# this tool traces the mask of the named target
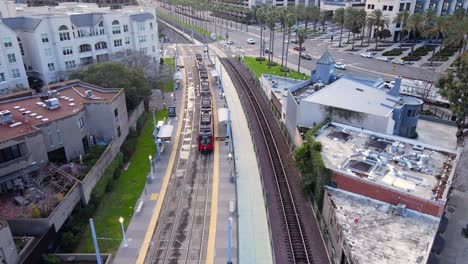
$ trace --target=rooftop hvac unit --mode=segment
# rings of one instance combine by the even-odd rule
[[[45,105],[46,108],[50,110],[52,110],[56,109],[60,107],[60,104],[57,98],[50,98],[52,99],[48,99],[44,101]]]
[[[13,121],[13,120],[11,112],[8,110],[2,110],[4,111],[0,111],[0,124],[4,125],[8,125],[14,122]]]
[[[48,98],[57,98],[58,94],[57,90],[51,90],[47,92]]]
[[[399,203],[397,206],[397,214],[401,216],[404,216],[406,212],[406,204]]]
[[[92,90],[86,90],[85,93],[85,98],[93,98],[94,97],[93,92]]]

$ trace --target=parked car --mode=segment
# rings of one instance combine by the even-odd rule
[[[248,38],[250,39],[247,39],[247,43],[252,45],[256,43],[255,40],[252,39],[252,38]]]
[[[234,41],[232,40],[227,40],[226,43],[228,45],[233,45],[234,43]]]
[[[298,46],[297,46],[293,48],[295,51],[300,51],[300,47]],[[305,51],[306,50],[305,47],[302,47],[302,51]]]
[[[264,51],[266,54],[270,54],[272,52],[268,49],[270,48],[265,48]]]
[[[344,70],[346,69],[346,65],[340,62],[336,62],[334,67],[338,69]]]
[[[289,42],[293,44],[298,44],[298,40],[297,39],[293,39]]]
[[[372,57],[376,54],[375,53],[367,52],[363,53],[361,53],[360,55],[361,57],[370,58],[374,58]]]
[[[301,53],[301,58],[307,60],[312,60],[312,58],[309,54],[303,53]]]
[[[395,64],[404,65],[406,62],[404,60],[400,59],[395,59],[397,60],[393,60],[392,63]]]
[[[390,57],[383,56],[379,56],[381,57],[377,57],[376,59],[382,61],[388,62],[392,60],[391,59]]]
[[[386,88],[390,88],[390,89],[394,87],[395,81],[385,81],[383,86]]]

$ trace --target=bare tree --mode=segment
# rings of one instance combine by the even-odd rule
[[[416,80],[411,81],[414,88],[415,86],[415,94],[425,102],[429,101],[433,101],[437,98],[438,92],[438,90],[436,86],[435,88],[435,83],[437,79],[437,75],[435,71],[435,69],[432,69],[427,71],[421,72],[418,73],[418,79]]]
[[[119,62],[125,65],[126,67],[143,71],[145,77],[150,83],[151,88],[156,88],[159,80],[159,62],[152,62],[152,58],[147,55],[143,52],[130,50],[124,50],[126,51],[116,53],[111,55],[111,60]]]

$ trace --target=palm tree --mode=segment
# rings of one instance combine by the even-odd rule
[[[437,17],[434,23],[432,28],[427,28],[427,30],[423,33],[427,36],[431,38],[439,38],[439,36],[442,40],[441,47],[440,45],[440,50],[442,49],[443,43],[444,38],[447,33],[447,32],[449,25],[449,20],[448,18],[443,16],[438,16],[440,17]],[[436,56],[435,55],[436,48],[434,48],[433,51],[432,57]],[[431,66],[433,62],[433,60],[432,59],[431,62]]]
[[[363,46],[365,29],[367,25],[367,12],[363,9],[358,9],[359,23],[359,24],[361,27],[361,47]]]
[[[410,33],[411,32],[413,39],[413,44],[411,48],[411,53],[415,52],[414,51],[414,47],[416,44],[417,35],[419,31],[423,28],[424,22],[424,16],[418,13],[415,13],[409,17],[407,26],[406,31],[407,29]]]
[[[422,30],[422,35],[426,38],[428,38],[430,42],[434,36],[431,34],[427,34],[427,31],[434,26],[435,21],[436,17],[435,12],[432,8],[429,8],[424,14],[423,19],[424,17],[424,24]],[[424,48],[426,48],[428,40],[426,39],[424,46]]]
[[[316,32],[316,30],[317,24],[320,18],[320,8],[317,6],[308,6],[306,10],[307,14],[308,14],[308,18],[309,18],[311,22],[312,20],[314,32]],[[307,23],[305,26],[306,30],[307,28]]]
[[[266,24],[270,31],[270,37],[269,52],[269,62],[271,62],[273,58],[274,38],[274,31],[277,19],[277,11],[275,6],[269,6],[267,12]]]
[[[467,39],[466,37],[468,34],[468,17],[464,16],[461,20],[459,19],[454,19],[454,21],[451,21],[451,24],[447,31],[447,37],[444,42],[445,42],[445,45],[454,45],[459,48],[460,55],[467,43]]]
[[[393,23],[400,24],[401,29],[400,34],[400,45],[399,47],[401,51],[402,47],[402,44],[405,33],[407,22],[410,15],[408,11],[406,10],[402,10],[404,11],[399,12],[397,16],[394,18]]]
[[[333,18],[333,21],[337,24],[341,26],[340,34],[339,47],[341,47],[342,35],[343,30],[345,22],[345,12],[344,8],[340,8],[336,10],[335,9],[335,14]]]
[[[286,23],[288,34],[288,38],[286,50],[285,59],[285,67],[287,70],[288,57],[288,53],[291,36],[291,30],[294,25],[296,21],[296,16],[294,13],[290,12],[289,12],[287,17],[286,19]]]
[[[303,43],[304,43],[306,38],[307,32],[305,28],[302,28],[298,30],[297,34],[298,38],[299,50],[299,54],[298,69],[298,73],[300,73],[301,58],[302,52]]]
[[[281,65],[283,68],[284,64],[284,52],[286,33],[287,21],[289,13],[289,10],[286,8],[282,8],[278,10],[278,15],[281,26],[283,38],[282,39],[282,48]]]
[[[348,41],[349,43],[349,38],[351,31],[353,35],[352,44],[352,50],[354,50],[354,42],[355,34],[359,32],[360,24],[360,20],[361,20],[359,11],[356,9],[351,7],[347,7],[345,13],[345,17],[346,23],[350,31],[349,32],[348,37]]]
[[[264,53],[263,53],[265,48],[264,47],[263,31],[265,23],[266,23],[266,6],[262,5],[256,11],[256,19],[257,21],[260,25],[260,58],[262,58]]]
[[[384,15],[382,11],[379,9],[374,9],[371,14],[369,14],[368,18],[370,25],[372,25],[374,33],[374,37],[376,42],[375,50],[379,49],[378,48],[378,36],[377,32],[385,27],[388,27],[389,21],[388,17]]]

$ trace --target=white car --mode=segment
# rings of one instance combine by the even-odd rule
[[[385,88],[389,88],[390,89],[394,87],[395,81],[385,81],[383,85]]]
[[[392,63],[395,64],[404,65],[405,63],[405,61],[401,59],[395,59],[397,60],[393,60]]]
[[[252,45],[256,43],[255,40],[252,39],[252,38],[248,38],[250,39],[247,39],[247,43]]]
[[[334,67],[338,69],[344,70],[346,69],[346,65],[340,62],[336,62]]]
[[[370,58],[374,58],[372,57],[376,54],[368,52],[367,52],[365,53],[361,53],[360,55],[361,57]]]
[[[391,58],[383,56],[379,56],[381,57],[377,57],[376,59],[382,61],[388,62],[392,59]]]
[[[234,41],[232,40],[227,40],[226,43],[228,45],[233,45],[234,43]]]

